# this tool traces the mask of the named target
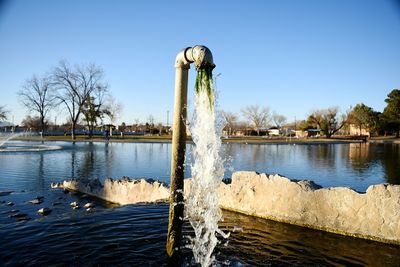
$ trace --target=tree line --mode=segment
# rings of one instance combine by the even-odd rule
[[[23,123],[28,124],[30,120],[37,120],[40,128],[40,132],[44,133],[48,124],[48,118],[50,111],[63,107],[68,115],[68,121],[70,125],[72,139],[76,138],[75,132],[78,123],[82,120],[86,124],[90,137],[94,129],[105,116],[109,117],[111,121],[114,121],[121,108],[109,92],[109,86],[104,80],[104,72],[102,68],[94,64],[71,66],[67,61],[60,61],[56,67],[52,68],[50,72],[40,76],[34,75],[24,83],[21,90],[17,93],[19,101],[31,112],[37,114],[36,118],[26,117]],[[0,119],[6,119],[8,111],[6,111],[4,107],[0,107]]]
[[[22,123],[27,126],[33,119],[39,126],[40,131],[44,133],[48,124],[49,112],[62,106],[67,110],[72,139],[76,138],[75,133],[78,122],[83,121],[91,138],[95,128],[107,117],[114,123],[122,108],[120,104],[110,94],[108,85],[104,80],[104,70],[95,64],[71,66],[68,62],[62,61],[47,74],[39,77],[35,75],[26,81],[18,94],[19,100],[28,110],[36,113],[37,117],[32,118],[28,116]],[[343,113],[336,107],[332,107],[310,111],[305,120],[300,120],[289,124],[285,116],[272,111],[267,107],[263,107],[256,105],[250,105],[239,111],[245,120],[239,122],[239,115],[226,111],[220,111],[225,123],[225,129],[228,135],[234,135],[239,129],[250,128],[256,135],[260,135],[262,130],[272,126],[277,129],[288,128],[296,130],[304,130],[317,129],[328,138],[347,128],[351,125],[358,128],[360,133],[365,129],[373,135],[394,135],[399,138],[400,132],[400,89],[394,89],[385,98],[386,106],[382,112],[376,111],[361,102]],[[0,121],[6,119],[8,111],[0,105]],[[154,118],[151,114],[148,119],[151,134],[154,130]],[[137,119],[136,128],[139,124]]]
[[[400,132],[400,89],[395,89],[390,92],[385,100],[386,106],[382,112],[375,111],[370,107],[362,103],[356,105],[345,112],[341,113],[338,107],[331,107],[324,109],[313,110],[308,114],[306,119],[287,124],[287,117],[273,112],[271,114],[269,107],[261,107],[257,105],[251,105],[246,107],[241,110],[241,115],[246,119],[242,122],[238,120],[239,116],[233,112],[222,111],[222,115],[226,123],[225,129],[228,135],[233,135],[237,130],[249,127],[254,131],[256,135],[260,135],[260,130],[270,127],[280,129],[284,126],[294,129],[304,130],[317,129],[321,131],[328,139],[351,125],[359,129],[360,135],[363,129],[368,131],[373,135],[395,135],[398,139]]]

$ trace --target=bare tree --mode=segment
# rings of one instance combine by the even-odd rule
[[[8,111],[6,110],[4,106],[0,106],[0,121],[5,120],[7,119],[7,115]]]
[[[237,120],[237,115],[231,112],[221,111],[221,113],[226,123],[226,126],[228,129],[227,133],[229,137],[233,133],[235,126],[236,128]]]
[[[50,81],[48,77],[44,77],[38,78],[37,76],[33,76],[32,78],[27,80],[23,86],[22,90],[20,90],[17,94],[21,103],[30,111],[32,111],[38,114],[39,124],[38,130],[42,133],[42,137],[45,130],[46,123],[46,119],[49,112],[55,103],[55,98],[53,93],[52,93]]]
[[[281,128],[283,124],[285,124],[287,120],[285,116],[283,115],[278,114],[274,112],[273,111],[272,119],[276,127],[279,129]]]
[[[348,117],[348,113],[344,114],[339,114],[339,109],[336,107],[331,107],[331,108],[312,111],[307,120],[309,124],[310,124],[322,130],[328,139],[329,138],[341,129],[347,123]]]
[[[151,113],[147,118],[148,123],[147,123],[149,127],[150,133],[151,134],[153,134],[154,123],[155,121],[154,117]]]
[[[104,114],[108,116],[110,120],[111,124],[115,124],[119,115],[121,114],[123,108],[122,104],[117,101],[113,96],[109,95],[107,95],[104,106],[103,110]]]
[[[22,125],[28,128],[30,129],[28,130],[40,131],[42,128],[42,119],[38,116],[32,117],[29,115],[22,120]],[[47,124],[46,120],[45,123]]]
[[[137,117],[135,120],[134,118],[135,124],[135,132],[139,131],[138,130],[139,125],[140,121]]]
[[[72,139],[76,139],[75,134],[76,126],[79,120],[84,105],[91,95],[94,90],[99,87],[104,87],[102,80],[104,75],[103,69],[93,64],[86,66],[75,66],[74,68],[70,67],[68,63],[61,61],[57,67],[53,70],[53,80],[54,84],[57,89],[57,97],[65,106],[68,111],[71,123]]]
[[[249,123],[257,133],[257,135],[260,135],[260,129],[267,126],[267,125],[270,121],[270,113],[269,108],[265,107],[262,108],[257,105],[250,105],[252,106],[248,106],[241,110],[242,113]]]

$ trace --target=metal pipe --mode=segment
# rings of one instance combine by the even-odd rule
[[[188,73],[191,63],[195,63],[196,69],[207,68],[214,68],[213,57],[211,52],[207,47],[197,45],[193,47],[188,47],[182,50],[177,54],[175,64],[176,71],[175,82],[175,93],[173,131],[172,140],[171,172],[170,195],[169,222],[166,248],[169,259],[169,264],[179,266],[180,264],[180,247],[182,236],[182,229],[184,206],[183,202],[184,176],[184,166],[186,146],[186,131],[187,109],[187,97]]]

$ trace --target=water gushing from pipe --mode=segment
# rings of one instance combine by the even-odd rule
[[[222,214],[219,207],[218,188],[224,176],[224,170],[223,161],[220,155],[221,141],[221,129],[218,129],[215,111],[214,91],[212,81],[212,69],[198,69],[196,84],[196,93],[194,117],[190,127],[190,131],[194,144],[193,149],[194,163],[192,166],[192,181],[189,195],[186,201],[186,205],[185,214],[194,230],[195,236],[190,239],[190,246],[193,250],[195,261],[203,266],[209,266],[214,260],[212,253],[218,242],[216,232],[226,237],[228,237],[218,229],[218,222],[222,219]]]

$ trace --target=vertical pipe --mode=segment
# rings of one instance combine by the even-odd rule
[[[184,207],[183,203],[184,173],[184,167],[186,144],[186,130],[187,108],[187,98],[188,76],[189,64],[176,65],[175,88],[175,99],[173,128],[172,145],[171,170],[170,199],[169,220],[167,240],[166,248],[170,265],[180,266],[180,247],[182,236],[182,228]]]

